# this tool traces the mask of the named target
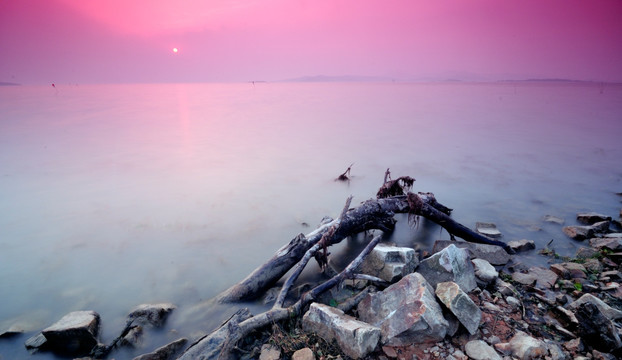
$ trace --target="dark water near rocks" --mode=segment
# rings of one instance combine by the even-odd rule
[[[552,239],[556,252],[572,256],[580,244],[565,238],[559,225],[544,223],[542,217],[550,213],[573,225],[576,212],[595,211],[617,217],[621,208],[622,174],[622,86],[562,83],[434,84],[268,83],[260,84],[194,84],[0,87],[0,284],[1,290],[0,329],[20,320],[28,332],[13,339],[0,339],[0,355],[7,359],[29,357],[22,344],[30,336],[74,310],[94,310],[102,314],[102,340],[108,342],[118,334],[130,310],[140,303],[168,301],[179,306],[166,330],[150,333],[145,346],[159,346],[182,335],[187,337],[215,326],[216,318],[196,318],[189,309],[236,282],[297,234],[310,232],[324,215],[337,216],[348,195],[354,195],[354,204],[374,196],[388,167],[394,176],[409,175],[416,178],[415,191],[433,191],[440,202],[455,209],[452,218],[472,228],[476,221],[495,222],[506,240],[533,239],[540,249]],[[400,244],[428,249],[436,238],[448,238],[436,225],[423,222],[416,230],[407,226],[405,217],[398,217],[400,223],[393,239]],[[542,265],[547,261],[534,251],[519,258],[526,264]],[[347,184],[332,181],[353,162],[352,181]],[[116,353],[115,359],[130,358],[152,348]]]

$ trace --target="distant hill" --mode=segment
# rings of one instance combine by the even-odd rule
[[[21,84],[9,82],[0,82],[0,86],[18,86]]]
[[[395,81],[395,78],[388,77],[366,76],[347,75],[339,76],[334,76],[316,75],[314,76],[306,76],[295,78],[283,80],[283,82],[388,82]]]

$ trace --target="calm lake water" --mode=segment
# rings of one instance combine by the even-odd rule
[[[453,219],[472,228],[476,221],[495,222],[506,240],[533,239],[540,249],[553,238],[553,246],[561,255],[572,255],[581,244],[565,238],[560,226],[542,222],[543,215],[552,214],[574,225],[577,211],[595,211],[618,218],[622,188],[622,85],[556,83],[434,84],[372,83],[261,83],[249,84],[73,85],[0,87],[0,246],[1,328],[18,321],[26,324],[28,333],[11,339],[0,339],[0,354],[4,359],[29,357],[22,342],[72,310],[96,310],[102,317],[102,340],[107,343],[118,335],[131,308],[142,303],[170,301],[179,307],[164,330],[148,333],[146,346],[158,346],[181,336],[192,336],[217,325],[215,317],[187,323],[186,310],[237,282],[298,233],[309,233],[324,215],[337,216],[349,194],[354,196],[353,205],[374,196],[388,167],[394,176],[407,175],[417,178],[414,191],[432,191],[440,202],[454,209]],[[400,223],[392,239],[399,244],[429,249],[435,239],[449,237],[432,223],[411,229],[402,215],[397,217]],[[546,261],[534,251],[519,258],[522,263],[541,265]],[[347,184],[332,181],[352,163],[352,181]],[[153,348],[113,353],[116,359],[130,358]],[[37,359],[54,358],[50,355],[36,355]]]

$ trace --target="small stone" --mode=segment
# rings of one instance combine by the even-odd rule
[[[134,321],[134,323],[150,324],[156,327],[162,326],[169,314],[175,309],[175,305],[168,303],[162,303],[158,304],[142,304],[136,307],[128,316],[129,319]]]
[[[476,225],[476,231],[481,234],[487,236],[494,238],[500,238],[502,235],[500,231],[499,231],[494,223],[477,222]]]
[[[598,251],[591,247],[580,247],[577,251],[575,255],[576,258],[586,259],[594,257],[598,255],[599,253]]]
[[[465,346],[465,351],[467,356],[472,359],[477,360],[502,360],[501,356],[490,346],[481,340],[473,340],[468,342]]]
[[[477,258],[484,259],[493,265],[504,265],[508,263],[510,259],[510,255],[501,247],[496,245],[480,244],[463,241],[437,240],[434,244],[432,252],[436,253],[453,244],[454,246],[468,250],[472,259]]]
[[[551,215],[546,215],[543,217],[543,221],[551,223],[555,223],[560,225],[564,223],[564,219]]]
[[[43,335],[42,333],[39,333],[35,335],[26,340],[25,345],[26,349],[42,349],[45,345],[47,343],[47,339]]]
[[[582,223],[585,224],[591,225],[600,222],[606,221],[610,221],[612,218],[608,216],[602,214],[594,213],[596,212],[591,212],[589,213],[581,213],[577,214],[577,220]]]
[[[486,260],[482,259],[473,259],[472,262],[474,266],[474,270],[476,278],[483,284],[488,284],[492,283],[497,279],[499,275],[495,268]]]
[[[534,338],[522,332],[517,332],[514,336],[510,341],[510,345],[511,347],[513,356],[514,356],[522,360],[526,360],[535,359],[541,358],[548,354],[548,350],[546,344],[542,341]]]
[[[264,344],[262,346],[260,355],[259,360],[279,360],[281,356],[281,353],[280,348],[272,344]]]
[[[292,360],[315,360],[315,357],[312,350],[309,348],[304,348],[296,351],[292,356]]]
[[[453,313],[469,332],[472,335],[476,333],[481,319],[481,311],[479,308],[471,299],[467,294],[463,292],[457,284],[453,282],[444,282],[438,284],[436,288],[436,295],[447,308]]]
[[[508,304],[514,308],[520,308],[521,306],[521,301],[516,298],[512,296],[507,296],[505,299]]]
[[[535,242],[532,240],[522,239],[520,240],[516,240],[508,242],[507,245],[515,251],[518,252],[523,252],[529,250],[535,249]]]

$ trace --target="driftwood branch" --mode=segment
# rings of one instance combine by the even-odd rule
[[[382,238],[382,233],[375,236],[354,260],[341,272],[327,281],[317,286],[311,290],[303,294],[301,298],[295,303],[287,308],[277,307],[248,319],[229,329],[229,334],[226,341],[223,346],[219,359],[233,359],[235,357],[232,351],[240,340],[249,335],[252,331],[266,326],[276,322],[300,315],[305,307],[323,293],[349,277],[353,276],[354,271],[358,268],[365,258],[378,243]]]

